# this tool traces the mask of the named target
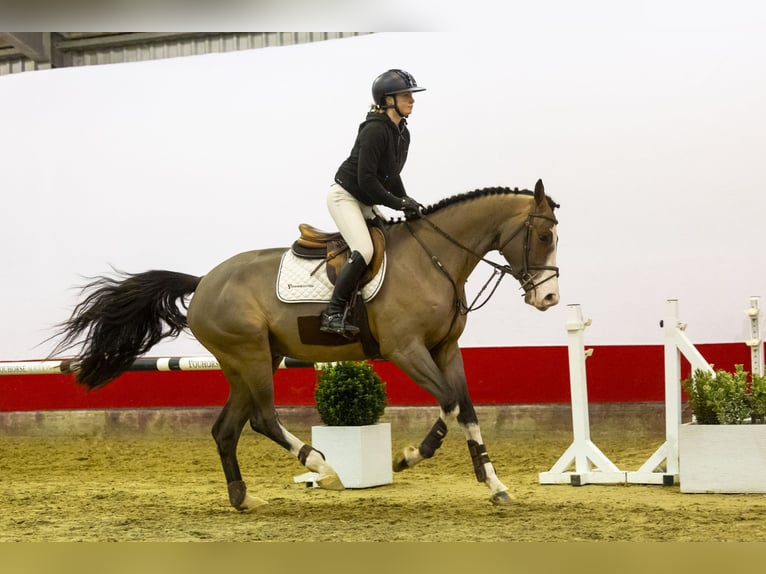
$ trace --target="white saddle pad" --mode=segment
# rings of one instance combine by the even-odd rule
[[[325,263],[317,259],[308,259],[297,257],[288,249],[283,255],[278,272],[276,293],[279,300],[286,303],[329,302],[333,289],[324,268]],[[369,301],[374,298],[383,282],[387,260],[385,254],[380,269],[373,279],[362,288],[361,294],[364,301]],[[321,262],[321,267],[317,269]]]

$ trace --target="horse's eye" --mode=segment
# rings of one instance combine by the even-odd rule
[[[538,237],[539,241],[545,244],[550,243],[552,240],[552,233],[550,232],[545,232],[538,235]]]

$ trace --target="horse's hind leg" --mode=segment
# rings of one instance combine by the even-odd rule
[[[213,426],[212,433],[215,440],[227,482],[230,504],[238,510],[246,510],[253,509],[266,504],[265,500],[249,495],[242,477],[236,453],[239,439],[243,428],[252,412],[252,398],[246,388],[236,384],[236,375],[227,374],[231,387],[231,393],[224,407]]]
[[[273,383],[273,373],[279,362],[254,346],[249,349],[239,348],[239,357],[219,356],[219,361],[231,388],[230,397],[213,427],[213,435],[217,445],[227,483],[231,505],[238,510],[248,510],[267,504],[265,500],[250,495],[242,478],[236,454],[237,445],[243,428],[248,419],[253,429],[272,440],[293,454],[309,469],[319,474],[318,483],[322,488],[340,490],[343,486],[336,473],[325,461],[323,455],[288,432],[279,422],[274,404]]]
[[[279,421],[276,411],[272,411],[274,416],[254,416],[251,420],[251,426],[257,432],[274,440],[295,456],[306,468],[318,474],[316,481],[319,487],[330,490],[344,490],[345,488],[336,472],[326,461],[322,453],[290,433]]]
[[[274,356],[272,360],[272,371],[269,377],[269,384],[265,384],[264,380],[259,378],[253,379],[250,384],[254,399],[254,404],[250,424],[253,430],[269,438],[293,454],[308,469],[318,474],[317,483],[321,488],[332,490],[343,490],[344,486],[335,471],[325,460],[324,455],[292,434],[281,424],[274,405],[273,384],[273,374],[276,370],[283,357]]]

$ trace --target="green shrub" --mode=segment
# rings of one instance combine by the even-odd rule
[[[747,391],[747,377],[748,373],[744,371],[742,365],[736,365],[736,369],[733,374],[723,370],[716,371],[715,384],[711,386],[709,403],[717,415],[720,424],[739,424],[742,420],[751,416],[750,400]]]
[[[766,414],[766,377],[753,374],[751,383],[748,383],[748,374],[741,365],[736,365],[733,373],[720,369],[714,373],[697,369],[690,378],[682,381],[683,388],[686,392],[698,424],[739,424],[743,422],[763,422]]]
[[[753,372],[752,376],[751,387],[751,397],[752,415],[755,422],[765,423],[766,419],[766,375],[759,375]]]
[[[708,371],[696,369],[691,377],[682,381],[682,386],[688,397],[694,415],[698,424],[718,424],[718,419],[716,414],[709,402],[709,396],[711,392],[711,387],[714,383],[715,379],[714,374]]]
[[[361,426],[375,424],[383,414],[387,403],[385,385],[368,362],[341,362],[324,368],[318,377],[315,392],[315,398],[318,412],[323,423],[329,426]]]

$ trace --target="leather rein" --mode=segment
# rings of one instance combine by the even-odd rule
[[[492,261],[477,253],[454,238],[421,213],[420,218],[446,239],[478,260],[491,266],[494,270],[493,274],[485,283],[470,305],[466,305],[459,296],[457,285],[436,255],[431,252],[428,248],[414,232],[409,220],[405,220],[408,231],[429,256],[436,267],[445,275],[452,285],[455,295],[457,313],[453,319],[453,326],[458,313],[465,315],[470,312],[481,308],[491,299],[505,275],[509,274],[517,280],[524,292],[522,297],[528,292],[535,289],[547,281],[559,276],[559,266],[529,265],[530,238],[532,230],[532,223],[535,218],[547,220],[555,225],[559,221],[554,217],[533,212],[528,215],[524,224],[514,232],[504,244],[497,249],[501,252],[520,233],[526,229],[523,246],[522,263],[522,270],[516,271],[508,264],[502,265]],[[548,270],[556,272],[538,282],[533,281],[539,272]],[[479,299],[496,276],[497,278],[494,285],[484,301],[477,305]]]

